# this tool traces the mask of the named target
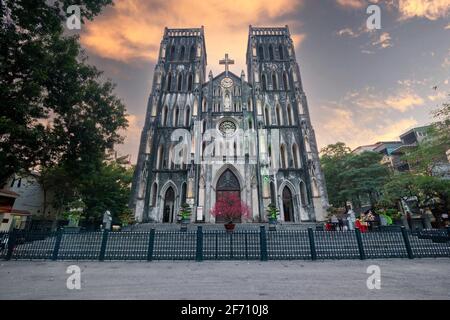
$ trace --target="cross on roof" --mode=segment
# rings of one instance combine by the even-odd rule
[[[226,52],[225,57],[225,58],[221,60],[219,60],[219,64],[224,64],[225,66],[225,75],[228,76],[229,66],[229,64],[234,64],[234,60],[232,60],[228,58],[228,54]]]

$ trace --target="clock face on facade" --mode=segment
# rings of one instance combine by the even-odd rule
[[[224,136],[228,136],[233,134],[236,130],[236,124],[232,121],[228,120],[224,120],[226,121],[221,122],[219,126],[219,130]]]
[[[221,82],[221,86],[224,88],[230,88],[233,84],[233,80],[231,78],[227,77],[223,78]]]

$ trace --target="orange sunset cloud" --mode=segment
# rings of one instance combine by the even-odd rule
[[[201,2],[188,0],[156,0],[145,2],[134,0],[121,0],[93,22],[86,25],[81,38],[82,45],[95,54],[102,57],[127,62],[138,59],[156,59],[164,27],[205,27],[208,62],[213,67],[213,71],[218,71],[217,61],[227,52],[235,59],[237,71],[245,67],[245,55],[249,25],[265,25],[285,14],[296,10],[302,6],[302,0],[283,0],[279,1],[263,0],[242,1],[232,0],[228,1],[214,0],[205,5]],[[304,39],[305,34],[297,34],[292,36],[297,45]],[[298,21],[286,21],[282,24],[298,27]],[[280,25],[274,21],[273,25]]]

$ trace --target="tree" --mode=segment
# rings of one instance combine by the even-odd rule
[[[338,143],[329,145],[321,149],[321,156],[320,160],[326,183],[327,187],[328,195],[330,204],[332,204],[337,207],[344,207],[347,200],[339,192],[343,187],[343,181],[338,176],[340,172],[342,172],[344,165],[344,160],[350,156],[351,152],[350,148],[345,145],[345,143],[339,142]]]
[[[444,208],[448,209],[450,197],[450,181],[431,176],[412,174],[414,173],[401,173],[393,176],[384,186],[382,192],[382,196],[379,202],[379,206],[387,208],[394,208],[398,206],[398,202],[406,198],[416,197],[420,207],[431,206],[432,199],[440,199],[443,203]]]
[[[383,185],[389,175],[388,169],[380,164],[381,155],[374,152],[364,152],[360,154],[352,154],[347,146],[343,142],[339,142],[333,145],[329,145],[321,150],[321,163],[327,185],[327,189],[330,203],[337,207],[345,207],[347,201],[351,200],[356,205],[360,205],[362,197],[368,196],[370,201],[371,205],[375,204],[377,196]]]
[[[114,223],[118,223],[124,220],[129,221],[129,217],[131,212],[127,205],[131,190],[131,185],[134,168],[128,169],[114,161],[110,163],[104,162],[101,166],[99,171],[89,178],[85,177],[78,187],[80,197],[85,204],[85,208],[83,216],[85,224],[93,224],[97,225],[101,220],[105,211],[110,210]]]
[[[212,215],[217,218],[222,218],[228,223],[232,223],[242,217],[246,218],[250,216],[250,210],[244,202],[240,200],[239,196],[233,193],[225,193],[217,200],[214,206],[211,210]]]
[[[0,188],[13,173],[27,172],[32,168],[51,168],[57,166],[64,167],[65,172],[73,177],[87,175],[100,166],[106,148],[112,148],[115,143],[123,141],[117,131],[126,127],[125,107],[113,93],[114,86],[110,81],[100,82],[101,73],[95,68],[86,64],[86,58],[81,50],[77,36],[64,36],[63,24],[66,18],[66,8],[74,3],[80,5],[82,19],[91,19],[99,13],[104,6],[110,4],[112,0],[43,1],[5,0],[1,2],[2,16],[0,34],[0,100],[3,104],[0,113]]]

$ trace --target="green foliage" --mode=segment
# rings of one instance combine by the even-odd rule
[[[277,218],[279,215],[279,210],[275,204],[271,203],[268,205],[267,214],[269,219],[277,219]]]
[[[14,173],[26,172],[37,167],[48,169],[58,166],[75,180],[81,174],[88,175],[99,168],[105,150],[122,141],[117,131],[126,127],[125,107],[113,93],[114,86],[110,81],[100,82],[101,74],[97,69],[86,64],[86,58],[81,50],[77,36],[65,36],[63,26],[65,22],[67,5],[77,4],[81,6],[82,19],[91,19],[100,12],[104,6],[110,4],[111,0],[46,1],[4,0],[1,4],[1,12],[8,13],[6,18],[1,20],[0,37],[0,100],[2,104],[0,111],[0,186]]]
[[[128,169],[114,162],[109,163],[103,162],[100,167],[99,170],[89,177],[85,176],[79,182],[78,189],[81,197],[86,204],[86,208],[84,212],[84,217],[88,223],[101,220],[103,215],[106,210],[110,211],[115,223],[129,218],[126,217],[132,214],[127,205],[130,194],[130,189],[134,168]]]
[[[433,168],[441,163],[447,163],[446,151],[450,149],[450,103],[444,103],[441,108],[433,112],[435,121],[428,130],[426,138],[416,147],[411,149],[412,150],[405,154],[404,159],[416,173],[431,175]]]
[[[402,173],[393,176],[383,187],[382,196],[379,202],[379,207],[396,207],[398,202],[402,199],[406,199],[414,196],[418,198],[419,204],[420,206],[424,206],[428,205],[429,201],[435,198],[438,198],[442,200],[447,207],[450,196],[450,181],[430,176],[411,174],[413,173]]]
[[[183,203],[181,206],[180,210],[179,215],[182,220],[189,219],[191,215],[191,210],[192,212],[190,205],[186,203]]]
[[[374,204],[379,192],[389,175],[388,169],[380,164],[381,155],[374,152],[364,152],[360,154],[352,154],[349,148],[340,142],[322,149],[321,163],[327,185],[327,189],[330,203],[335,207],[345,207],[346,201],[350,200],[357,205],[359,204],[361,197],[368,195],[372,204]]]

